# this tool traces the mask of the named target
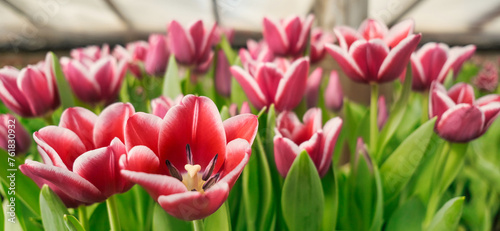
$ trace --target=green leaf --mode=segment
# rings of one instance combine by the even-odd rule
[[[65,213],[64,218],[64,222],[66,226],[66,228],[70,231],[85,231],[81,224],[75,217],[71,215],[66,215]]]
[[[228,205],[227,203],[224,203],[217,211],[208,217],[204,219],[205,230],[208,231],[231,231],[231,222]]]
[[[188,222],[183,220],[180,220],[168,214],[163,210],[159,204],[155,204],[153,215],[153,225],[152,230],[155,231],[167,231],[176,230],[189,231],[193,230],[193,226],[192,222]]]
[[[69,84],[64,76],[64,75],[61,68],[60,63],[56,55],[52,52],[50,52],[50,53],[52,57],[53,71],[55,76],[61,104],[62,108],[64,109],[75,106],[75,100]]]
[[[384,192],[384,198],[386,202],[398,195],[398,194],[408,182],[419,165],[425,151],[432,135],[436,118],[433,118],[422,125],[403,141],[382,165],[380,171],[382,179]]]
[[[383,191],[381,178],[379,170],[376,164],[374,164],[373,167],[375,179],[376,194],[375,198],[374,213],[372,223],[370,230],[371,231],[377,231],[381,230],[383,224],[384,204]]]
[[[408,100],[411,90],[412,78],[412,74],[411,65],[408,65],[404,84],[403,85],[403,89],[401,94],[398,99],[395,103],[389,114],[389,117],[380,134],[379,142],[378,147],[378,152],[375,156],[377,157],[377,161],[381,161],[381,157],[384,150],[389,141],[395,133],[401,122],[404,116],[407,106]]]
[[[221,118],[223,121],[231,117],[231,115],[230,115],[228,107],[224,105],[220,111]]]
[[[421,226],[423,221],[425,217],[426,210],[424,205],[417,197],[413,197],[407,201],[400,207],[395,211],[389,220],[387,226],[385,230],[388,231],[398,231],[402,230],[409,231],[422,231]]]
[[[179,77],[178,67],[174,55],[171,55],[169,59],[169,60],[166,72],[164,78],[162,93],[163,96],[166,96],[175,99],[178,95],[182,94],[181,85]]]
[[[230,65],[234,65],[236,61],[237,57],[237,53],[233,50],[230,43],[225,35],[222,35],[221,41],[220,41],[219,45],[220,47],[224,52],[228,60]]]
[[[457,230],[458,224],[460,220],[462,213],[464,201],[464,197],[458,197],[450,200],[445,204],[443,206],[437,213],[432,220],[427,231],[452,231]]]
[[[334,230],[336,226],[338,209],[338,196],[339,198],[338,185],[337,180],[335,175],[335,171],[332,164],[332,166],[322,180],[321,178],[322,183],[323,191],[325,198],[325,208],[323,216],[322,230]]]
[[[289,171],[284,183],[282,193],[281,204],[283,216],[288,227],[291,231],[298,230],[319,230],[321,226],[324,209],[324,199],[321,181],[316,168],[306,151],[303,151],[294,161]]]
[[[0,231],[4,231],[5,225],[5,219],[6,221],[4,214],[4,208],[7,208],[4,206],[3,205],[0,209]]]
[[[230,100],[232,103],[236,103],[237,105],[241,105],[243,102],[248,101],[248,100],[241,86],[238,82],[239,81],[231,81],[231,93]],[[237,60],[239,60],[238,58],[234,65],[236,65],[239,63],[241,67],[241,63]]]
[[[45,230],[65,230],[65,226],[63,218],[64,214],[69,214],[66,208],[59,197],[46,185],[44,185],[40,193],[40,202],[41,214],[43,226]]]
[[[443,173],[439,190],[440,193],[444,193],[444,192],[450,185],[455,179],[458,174],[461,170],[464,164],[465,155],[467,151],[468,143],[450,143],[451,147],[446,162]]]
[[[109,220],[108,217],[107,206],[105,202],[103,202],[98,205],[93,212],[90,217],[89,222],[89,231],[96,230],[110,230]]]

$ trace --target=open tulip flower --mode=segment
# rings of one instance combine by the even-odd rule
[[[291,166],[296,157],[304,150],[308,153],[317,169],[320,176],[323,177],[328,170],[331,164],[334,147],[341,130],[343,120],[338,117],[330,119],[322,128],[322,113],[320,108],[311,108],[305,113],[302,124],[295,113],[288,111],[281,112],[276,121],[276,134],[274,138],[274,155],[277,168],[282,177],[286,177]]]
[[[249,71],[252,76],[259,62],[271,62],[274,60],[274,56],[267,45],[264,41],[257,42],[253,40],[247,40],[247,49],[241,48],[239,51],[239,57],[241,61],[244,68]]]
[[[134,76],[138,78],[142,78],[143,72],[141,67],[145,60],[148,53],[149,44],[144,41],[138,41],[127,44],[126,49],[118,44],[113,51],[113,55],[119,60],[124,59],[128,64],[128,69]],[[168,55],[167,58],[168,60]]]
[[[426,44],[416,52],[412,54],[411,59],[413,75],[412,82],[412,90],[423,91],[429,89],[433,81],[437,81],[443,83],[450,70],[452,70],[455,77],[457,76],[463,64],[467,59],[471,58],[474,53],[476,48],[474,45],[470,45],[463,47],[454,47],[450,49],[447,44],[430,42]]]
[[[206,71],[212,60],[213,52],[211,48],[213,43],[214,37],[215,23],[209,30],[204,27],[203,21],[199,20],[190,25],[188,28],[184,28],[180,23],[174,20],[168,25],[168,43],[171,50],[177,61],[181,64],[189,67],[193,67],[201,72]]]
[[[94,45],[89,46],[85,47],[72,49],[70,52],[70,56],[74,59],[78,60],[85,63],[88,62],[94,62],[100,59],[109,55],[110,55],[110,50],[109,45],[105,44],[101,47]]]
[[[240,67],[234,66],[230,69],[233,75],[242,87],[250,102],[259,110],[266,106],[274,105],[278,111],[291,110],[295,108],[300,102],[305,93],[307,84],[307,80],[309,69],[309,60],[306,58],[300,58],[288,66],[287,62],[269,63],[260,63],[257,67],[253,75]]]
[[[429,106],[429,117],[437,116],[438,118],[436,123],[435,130],[442,138],[452,142],[467,142],[477,138],[486,132],[495,119],[500,115],[500,95],[487,95],[475,100],[474,91],[471,85],[463,83],[459,83],[455,85],[447,91],[444,86],[437,82],[433,82],[430,93]]]
[[[335,45],[327,44],[326,48],[329,53],[338,63],[346,75],[356,82],[367,83],[380,83],[389,82],[399,77],[406,67],[412,53],[417,46],[421,38],[420,34],[414,34],[405,38],[394,47],[391,50],[388,45],[381,39],[372,39],[368,40],[360,39],[355,41],[347,50]]]
[[[310,55],[311,63],[316,63],[322,60],[326,54],[325,45],[329,43],[333,43],[335,39],[334,38],[332,34],[326,32],[319,28],[314,28],[312,31],[310,49]]]
[[[31,144],[31,139],[29,134],[23,126],[13,115],[7,114],[0,114],[0,149],[3,149],[9,152],[13,151],[14,155],[26,153],[29,149]],[[13,138],[11,141],[9,135],[13,133]]]
[[[20,70],[19,70],[14,67],[7,66],[0,69],[0,98],[7,108],[8,108],[13,112],[24,117],[37,117],[44,116],[56,109],[60,104],[59,96],[53,70],[53,61],[51,53],[47,53],[46,57],[44,62],[41,62],[36,65],[30,65]]]
[[[278,56],[289,56],[294,57],[301,56],[305,50],[310,34],[312,24],[314,20],[314,16],[308,15],[305,19],[297,16],[292,16],[278,22],[272,20],[266,17],[263,20],[263,36],[271,51]]]
[[[121,161],[126,169],[121,171],[123,177],[144,187],[166,212],[175,217],[185,220],[198,220],[206,217],[213,213],[224,203],[230,190],[241,173],[247,162],[251,153],[251,145],[256,135],[258,122],[256,116],[251,114],[244,114],[229,118],[223,122],[215,104],[208,98],[189,95],[184,97],[180,104],[173,107],[168,111],[163,120],[158,117],[143,113],[138,113],[130,118],[126,125],[125,142],[128,153]]]
[[[121,87],[127,68],[127,61],[123,60],[117,61],[115,57],[111,56],[105,56],[94,62],[88,60],[82,61],[75,59],[71,59],[64,57],[61,60],[62,69],[69,84],[76,96],[82,101],[90,104],[107,103],[113,102],[117,96]]]
[[[45,183],[55,192],[68,207],[76,207],[82,204],[90,204],[103,201],[114,194],[124,192],[131,188],[132,184],[123,178],[120,174],[120,167],[119,160],[121,156],[125,156],[126,152],[124,144],[124,127],[127,120],[134,112],[133,105],[124,103],[116,103],[105,108],[99,116],[86,109],[77,107],[68,109],[63,112],[59,126],[51,126],[45,127],[34,133],[33,137],[38,145],[38,150],[43,159],[44,163],[28,160],[19,167],[22,172],[33,180],[41,188]]]

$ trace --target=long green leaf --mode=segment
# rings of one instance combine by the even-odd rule
[[[224,203],[217,211],[208,217],[204,219],[205,230],[208,231],[231,231],[231,222],[228,205],[227,203]]]
[[[400,192],[410,179],[418,166],[426,149],[432,135],[436,118],[433,118],[422,125],[403,141],[382,165],[380,171],[382,179],[384,192],[384,198],[386,202],[395,197]]]
[[[193,230],[193,226],[191,222],[183,221],[185,220],[180,220],[168,214],[162,209],[160,205],[156,204],[155,205],[153,215],[153,225],[152,230],[155,231],[165,231],[176,230],[189,231]]]
[[[388,231],[398,231],[402,230],[409,231],[421,231],[421,225],[425,217],[426,210],[424,204],[420,201],[418,197],[413,197],[405,203],[395,211],[389,220],[387,226],[385,230]]]
[[[64,222],[66,226],[66,228],[70,231],[85,231],[81,224],[75,217],[71,215],[66,215],[65,213],[64,218]]]
[[[456,230],[461,217],[464,201],[464,197],[458,197],[450,200],[445,204],[443,206],[437,213],[434,217],[427,230],[428,231],[452,231]]]
[[[324,199],[321,181],[316,168],[306,151],[303,151],[295,160],[292,165],[284,182],[281,201],[283,216],[288,227],[291,231],[300,230],[319,230],[321,226],[324,209]]]
[[[325,176],[323,177],[322,181],[322,185],[325,198],[325,208],[323,216],[322,229],[325,230],[334,230],[336,226],[338,210],[338,197],[339,197],[337,180],[335,175],[335,171],[332,164],[332,166]]]
[[[179,76],[178,67],[174,55],[171,55],[168,64],[167,69],[165,73],[162,91],[162,95],[165,96],[169,97],[173,99],[177,97],[178,95],[182,94],[181,86],[181,82]]]
[[[370,230],[371,231],[379,231],[382,229],[384,212],[384,207],[383,188],[380,173],[378,166],[374,163],[373,168],[375,180],[376,194],[375,199],[376,197],[374,208],[374,213],[372,223]]]
[[[467,151],[468,143],[451,143],[451,147],[444,169],[440,186],[439,187],[440,193],[444,193],[444,192],[450,185],[455,179],[458,174],[461,170],[464,163],[465,156]]]
[[[109,220],[108,217],[107,206],[105,202],[97,205],[97,206],[92,213],[89,219],[89,231],[96,230],[110,230]]]
[[[59,197],[46,185],[44,185],[40,193],[40,202],[41,214],[43,226],[45,230],[65,230],[65,224],[63,218],[65,214],[69,214],[66,208]]]
[[[5,227],[5,219],[6,221],[4,214],[4,208],[6,207],[2,206],[0,210],[0,220],[1,218],[0,225],[0,231],[4,231]]]
[[[52,59],[53,71],[55,76],[59,94],[61,104],[63,109],[70,108],[68,107],[73,107],[75,104],[75,100],[69,84],[64,76],[64,75],[61,68],[60,63],[56,55],[52,52],[50,52]]]

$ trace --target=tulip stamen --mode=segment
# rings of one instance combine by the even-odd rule
[[[177,179],[182,182],[183,181],[183,177],[182,176],[179,172],[176,167],[172,165],[172,163],[168,160],[166,160],[166,164],[171,176]]]
[[[205,190],[206,190],[212,186],[219,180],[220,174],[221,173],[217,173],[205,182],[202,187],[204,191]]]
[[[205,169],[204,173],[202,177],[203,182],[204,181],[207,181],[210,177],[212,174],[218,158],[218,154],[217,153]]]
[[[192,152],[189,144],[186,144],[186,150],[187,160],[189,165],[193,165]]]

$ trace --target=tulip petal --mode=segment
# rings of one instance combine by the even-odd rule
[[[93,137],[93,133],[94,125],[98,117],[92,112],[84,108],[79,107],[67,108],[62,114],[59,124],[59,128],[60,127],[66,128],[74,132],[78,136],[85,146],[87,150],[94,149]]]
[[[318,171],[321,177],[326,174],[332,162],[332,157],[335,146],[343,124],[342,118],[336,117],[331,119],[324,125],[323,130],[323,137],[321,145],[322,149],[322,159],[318,169]]]
[[[330,74],[330,76],[329,81],[324,93],[325,106],[330,110],[339,111],[342,109],[343,103],[344,98],[342,88],[337,71],[333,70],[332,70]]]
[[[18,89],[17,82],[17,78],[20,72],[16,68],[8,66],[0,69],[0,98],[5,105],[11,110],[15,113],[21,116],[33,116],[27,100],[23,93]]]
[[[214,83],[216,88],[217,92],[223,96],[228,97],[231,95],[231,76],[230,65],[228,60],[223,50],[219,50],[217,54],[217,61],[216,66]]]
[[[175,178],[170,176],[165,175],[153,174],[142,172],[138,172],[126,170],[121,170],[121,175],[126,179],[137,184],[141,185],[150,195],[153,199],[157,201],[159,196],[163,195],[167,195],[181,193],[188,191],[186,187],[182,182]]]
[[[380,67],[389,52],[388,47],[384,44],[382,40],[378,39],[375,39],[367,41],[363,40],[359,40],[353,43],[349,51],[349,54],[353,59],[364,74],[366,80],[370,82],[377,81],[377,76]]]
[[[398,45],[391,49],[391,50],[380,67],[378,77],[379,81],[377,82],[380,83],[391,81],[399,77],[399,76],[406,67],[412,53],[415,49],[420,41],[422,35],[418,34],[416,35],[411,35],[401,41]]]
[[[221,118],[217,108],[213,101],[205,97],[198,97],[191,95],[183,97],[181,104],[173,107],[168,111],[164,118],[160,129],[159,146],[159,153],[160,163],[164,163],[168,159],[181,173],[185,172],[184,165],[187,164],[186,145],[190,145],[192,153],[193,162],[200,165],[203,170],[206,167],[216,154],[218,154],[218,160],[213,172],[217,172],[220,169],[225,159],[226,136]]]
[[[421,63],[420,62],[417,55],[414,54],[412,54],[410,59],[412,66],[412,76],[413,74],[412,83],[412,88],[413,90],[422,91],[429,88],[432,81],[428,81]]]
[[[287,138],[278,135],[274,137],[274,156],[276,164],[277,169],[281,176],[285,178],[292,164],[297,156],[301,151],[301,150],[294,142]]]
[[[176,218],[189,221],[202,219],[217,211],[227,198],[229,193],[229,187],[227,183],[219,182],[203,193],[193,191],[168,195],[163,195],[158,198],[158,202],[165,211]]]
[[[291,110],[295,108],[300,102],[304,96],[305,90],[307,83],[307,79],[309,71],[309,60],[305,58],[300,58],[291,65],[288,69],[278,87],[274,102],[276,103],[276,109],[279,111],[287,110]]]
[[[139,145],[143,145],[147,147],[155,153],[158,153],[159,134],[162,121],[160,118],[154,115],[138,112],[129,118],[126,123],[125,130],[124,138],[127,151],[129,151],[135,146]]]
[[[251,75],[247,72],[238,66],[231,67],[231,72],[240,85],[250,101],[258,110],[262,109],[263,107],[269,104],[269,102],[260,88],[259,85]]]
[[[443,82],[450,70],[452,70],[455,78],[458,74],[464,62],[470,58],[471,58],[474,53],[476,49],[475,45],[467,45],[469,46],[461,47],[454,47],[450,49],[448,59],[446,63],[444,64],[442,69],[438,77],[439,82]]]
[[[168,43],[170,48],[172,52],[175,56],[178,62],[184,64],[190,64],[194,58],[195,52],[195,45],[193,39],[189,36],[184,28],[174,19],[169,25],[168,32]]]
[[[22,69],[17,80],[18,88],[24,95],[28,103],[32,113],[36,116],[41,116],[45,114],[50,110],[51,110],[54,103],[53,92],[47,92],[49,83],[52,85],[52,82],[47,81],[47,77],[37,67],[29,66],[23,69]]]
[[[150,173],[158,173],[160,167],[160,163],[157,155],[151,149],[147,147],[142,145],[138,145],[130,149],[127,154],[127,159],[125,169],[130,171]],[[165,169],[162,173],[168,174],[164,165]]]
[[[338,46],[330,44],[326,44],[325,47],[328,52],[336,61],[340,66],[346,75],[356,82],[366,82],[364,74],[354,60],[348,53],[347,50],[342,49]]]
[[[193,41],[195,54],[199,54],[201,53],[204,37],[205,30],[204,27],[203,22],[202,20],[198,20],[189,26],[189,36],[192,40]]]
[[[315,132],[310,138],[310,139],[303,142],[299,145],[299,149],[307,151],[307,152],[317,169],[319,169],[322,159],[321,146],[321,142],[323,139],[323,131],[319,131]]]
[[[319,94],[319,89],[321,84],[323,71],[322,68],[318,67],[310,74],[308,80],[307,79],[306,93],[305,91],[306,97],[306,104],[308,108],[314,107],[317,106]]]
[[[475,104],[479,106],[483,106],[493,102],[500,102],[500,95],[494,94],[489,94],[491,95],[487,95],[480,98],[475,101]]]
[[[358,29],[358,33],[362,35],[365,40],[378,39],[383,39],[386,35],[388,33],[388,29],[386,25],[378,20],[372,19],[368,18],[370,19],[365,19],[360,25]]]
[[[466,104],[459,104],[444,113],[443,114],[437,124],[436,129],[438,134],[443,138],[452,142],[465,142],[469,141],[478,137],[482,134],[483,129],[485,120],[485,116],[482,112],[478,107]]]
[[[276,54],[281,55],[285,55],[287,52],[289,48],[290,44],[287,37],[285,30],[277,23],[272,20],[271,20],[266,17],[264,17],[263,22],[263,36],[270,49]]]
[[[145,69],[148,74],[153,75],[162,75],[166,70],[167,65],[169,57],[169,52],[167,44],[167,40],[165,36],[160,34],[151,34],[149,37],[149,46],[144,62]]]
[[[425,77],[427,82],[429,86],[432,81],[437,80],[443,66],[447,60],[448,56],[448,50],[449,50],[447,45],[442,43],[426,43],[418,52],[418,56],[423,69],[425,72]]]
[[[301,36],[302,28],[302,23],[300,17],[296,16],[291,16],[283,21],[282,24],[284,28],[284,30],[288,39],[289,44],[293,44],[295,46],[300,46],[300,44],[298,44],[299,38]]]
[[[468,84],[464,83],[459,83],[457,84],[456,84],[448,90],[448,96],[457,104],[465,103],[468,104],[473,104],[475,99],[474,90],[472,86]]]
[[[257,133],[258,123],[257,116],[252,114],[242,114],[226,119],[223,124],[226,136],[227,143],[231,142],[231,141],[239,138],[244,139],[251,145],[252,144]]]
[[[124,132],[126,123],[128,118],[133,115],[135,111],[133,106],[129,103],[115,103],[110,105],[103,110],[99,116],[94,126],[94,143],[96,148],[108,146],[115,137],[119,138],[123,143],[124,139]]]
[[[251,154],[251,145],[246,140],[240,139],[235,139],[228,143],[226,150],[226,159],[222,169],[220,172],[222,173],[221,175],[220,182],[224,182],[228,184],[231,189],[238,178],[246,165],[248,161]]]
[[[494,102],[480,107],[481,111],[484,113],[485,117],[485,126],[483,130],[483,132],[487,132],[486,131],[500,114],[500,102]]]
[[[110,57],[106,57],[99,60],[91,66],[90,70],[91,76],[93,76],[98,84],[101,91],[101,100],[107,99],[110,95],[111,89],[111,82],[115,75],[116,60]]]
[[[63,65],[63,70],[66,77],[73,91],[79,99],[85,102],[92,103],[98,102],[101,98],[101,89],[98,83],[94,77],[90,72],[83,64],[76,60],[71,60],[64,64]],[[61,63],[63,63],[64,59],[61,59]]]
[[[394,47],[398,45],[400,41],[412,34],[414,30],[414,22],[412,19],[408,19],[402,21],[391,27],[391,28],[388,32],[384,38],[384,40],[386,43],[390,48]]]
[[[292,52],[297,55],[303,55],[301,54],[305,49],[305,47],[308,40],[311,36],[311,27],[314,21],[314,15],[308,15],[301,23],[301,30],[298,39],[299,40],[295,43],[290,42],[289,44],[294,44],[296,45],[292,47]]]
[[[334,29],[334,33],[338,41],[341,48],[347,52],[352,43],[353,43],[358,40],[363,38],[357,31],[349,27],[345,26],[336,26]]]
[[[442,115],[442,114],[448,110],[449,109],[455,106],[455,104],[451,98],[445,93],[439,90],[438,90],[431,86],[430,96],[429,103],[429,118],[434,118],[432,117],[438,116],[438,120]],[[432,84],[437,85],[436,81]]]
[[[267,99],[271,101],[275,99],[276,93],[281,80],[283,79],[283,74],[277,66],[272,63],[262,63],[257,67],[257,71],[255,77],[255,81],[258,83],[259,87]]]

